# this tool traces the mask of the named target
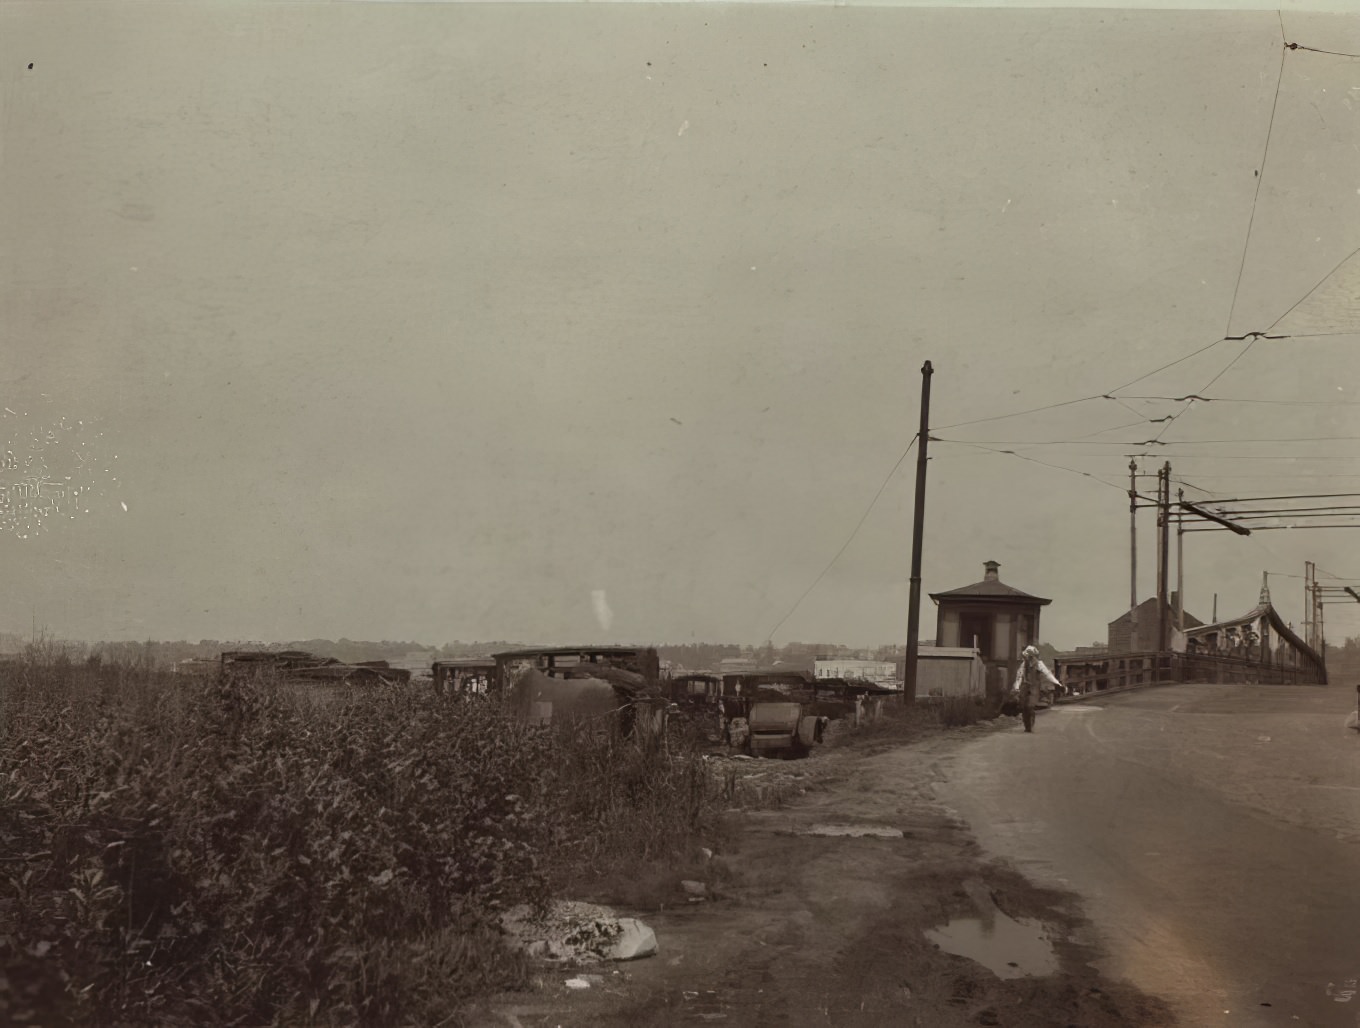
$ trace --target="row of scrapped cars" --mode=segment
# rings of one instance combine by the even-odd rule
[[[804,756],[823,741],[831,721],[859,717],[865,701],[893,696],[895,691],[871,682],[837,678],[818,678],[807,672],[793,669],[761,669],[719,674],[704,671],[676,673],[669,681],[673,701],[680,710],[699,716],[716,715],[724,744],[754,756]]]
[[[228,651],[221,654],[218,661],[219,674],[225,679],[235,677],[252,677],[262,675],[288,681],[337,685],[366,686],[409,683],[411,671],[393,667],[386,661],[348,663],[303,651]]]
[[[614,647],[564,647],[512,650],[488,656],[434,661],[430,671],[435,690],[442,694],[501,697],[527,722],[549,723],[556,719],[616,716],[627,725],[662,727],[669,720],[697,722],[712,741],[753,756],[804,756],[823,741],[831,720],[857,716],[866,698],[893,695],[893,691],[870,683],[816,677],[807,672],[783,668],[721,673],[706,671],[663,672],[652,648]]]
[[[506,651],[485,657],[434,661],[430,671],[436,692],[464,696],[489,696],[501,698],[523,719],[538,724],[569,718],[591,718],[618,715],[626,722],[644,710],[655,712],[668,706],[654,649],[610,646],[606,647],[562,647]]]

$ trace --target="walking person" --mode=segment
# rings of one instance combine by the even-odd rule
[[[1012,689],[1014,693],[1018,691],[1024,728],[1026,733],[1033,732],[1036,706],[1042,693],[1052,687],[1056,697],[1056,690],[1061,688],[1061,684],[1058,680],[1040,659],[1039,650],[1031,644],[1023,650],[1021,655],[1022,659]]]

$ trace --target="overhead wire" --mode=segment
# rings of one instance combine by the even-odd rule
[[[1360,474],[1343,474],[1321,473],[1297,474],[1262,472],[1258,474],[1223,474],[1210,471],[1196,471],[1197,476],[1218,479],[1274,481],[1281,479],[1295,479],[1309,481],[1316,481],[1336,479],[1360,479]],[[1184,482],[1183,478],[1176,481]]]
[[[1144,380],[1194,357],[1226,341],[1226,338],[1220,338],[1210,343],[1176,359],[1160,366],[1152,371],[1131,380],[1108,391],[1103,396],[1109,397],[1132,385]]]
[[[914,434],[906,447],[885,477],[853,529],[842,545],[818,575],[799,597],[788,611],[780,620],[763,638],[772,640],[774,635],[793,614],[806,598],[827,574],[854,540],[892,478],[918,441],[920,432]]]
[[[1011,419],[1102,399],[1115,402],[1141,419],[1137,422],[1113,426],[1074,439],[1019,442],[1008,440],[978,441],[941,439],[937,441],[1008,456],[1090,479],[1125,493],[1124,485],[1112,483],[1098,475],[1031,457],[1017,450],[1037,446],[1070,445],[1165,446],[1239,444],[1286,444],[1296,442],[1354,441],[1359,437],[1336,436],[1280,439],[1184,440],[1161,440],[1174,422],[1191,410],[1196,402],[1254,402],[1287,404],[1291,401],[1206,396],[1202,395],[1250,352],[1259,338],[1273,338],[1266,334],[1316,292],[1345,261],[1341,262],[1264,332],[1252,332],[1235,338],[1230,334],[1248,258],[1282,85],[1286,50],[1313,49],[1287,42],[1281,15],[1280,26],[1282,47],[1274,94],[1242,252],[1223,337],[1103,393],[1051,403],[1019,411],[938,426],[944,430]],[[1195,394],[1179,397],[1136,397],[1140,399],[1184,403],[1183,409],[1169,416],[1151,418],[1131,407],[1125,399],[1114,394],[1229,341],[1243,341],[1247,344]],[[766,638],[772,637],[792,615],[850,545],[886,487],[917,440],[915,436],[886,477],[846,541]],[[1153,439],[1134,443],[1112,440],[1094,440],[1095,436],[1145,424],[1162,425]],[[1240,455],[1178,454],[1176,459],[1291,459]],[[1297,401],[1302,404],[1355,405],[1322,401]],[[1194,489],[1212,495],[1212,491],[1186,482]],[[995,449],[988,442],[1015,447],[1008,449]],[[1307,460],[1332,460],[1353,458],[1322,457]],[[1343,335],[1352,333],[1319,333],[1315,335]],[[1136,460],[1151,454],[1130,455]]]
[[[1294,525],[1261,525],[1251,528],[1252,532],[1279,530],[1306,530],[1360,528],[1360,522],[1343,524],[1313,525],[1304,526]],[[1184,532],[1227,531],[1228,529],[1215,526],[1211,528],[1185,528]]]
[[[1026,447],[1075,445],[1094,446],[1137,446],[1158,445],[1163,446],[1244,444],[1248,443],[1281,444],[1304,442],[1360,441],[1360,436],[1330,436],[1322,437],[1192,439],[1162,441],[1156,440],[1093,440],[1086,436],[1073,439],[1043,440],[1009,440],[1005,439],[965,440],[939,438],[939,441],[965,444],[972,443]],[[1113,426],[1105,431],[1115,431]]]
[[[1280,21],[1281,49],[1277,78],[1262,156],[1257,171],[1255,189],[1240,263],[1231,303],[1225,325],[1224,336],[1230,336],[1231,326],[1250,248],[1254,221],[1265,171],[1282,82],[1285,60],[1288,44],[1281,17]]]
[[[1311,456],[1305,457],[1280,455],[1276,456],[1249,454],[1211,454],[1175,453],[1176,460],[1244,460],[1267,461],[1284,461],[1292,463],[1305,463],[1339,461],[1353,461],[1360,460],[1360,455],[1344,456]],[[1149,458],[1166,455],[1142,452],[1135,454],[1126,454],[1124,456]]]
[[[1334,400],[1287,400],[1264,398],[1206,396],[1195,394],[1188,394],[1180,397],[1166,396],[1137,396],[1124,398],[1151,401],[1181,402],[1191,399],[1196,399],[1203,402],[1220,403],[1232,403],[1325,406],[1360,406],[1360,401]]]
[[[1225,503],[1240,503],[1303,499],[1360,498],[1360,492],[1339,492],[1337,493],[1293,494],[1258,497],[1241,497],[1221,498],[1216,502]]]
[[[1206,391],[1217,381],[1241,360],[1252,348],[1257,340],[1254,336],[1246,342],[1246,344],[1240,352],[1200,390],[1201,394]],[[1192,398],[1187,402],[1194,403],[1196,399]]]
[[[1285,338],[1268,336],[1270,329],[1265,332],[1252,332],[1239,336],[1231,336],[1231,328],[1250,251],[1255,219],[1269,154],[1282,86],[1287,49],[1298,49],[1297,45],[1289,44],[1281,16],[1279,20],[1282,47],[1268,124],[1256,178],[1256,182],[1240,261],[1223,337],[1163,365],[1102,394],[1100,398],[1116,401],[1133,413],[1138,414],[1114,394],[1196,356],[1226,341],[1243,341],[1247,344],[1200,390],[1202,394],[1249,353],[1259,338]],[[1212,398],[1191,394],[1176,401],[1186,403],[1183,409],[1163,419],[1143,418],[1148,423],[1161,422],[1162,427],[1147,444],[1162,444],[1162,438],[1174,422],[1190,411],[1196,400],[1208,401]],[[1032,409],[1020,413],[1032,413],[1090,400],[1094,397],[1084,397],[1079,399]],[[1316,291],[1337,268],[1333,268],[1302,298],[1290,308],[1290,313]],[[1017,415],[1003,415],[940,427],[944,429],[988,421],[1003,420]],[[1289,312],[1271,326],[1272,330]]]
[[[1339,262],[1311,289],[1274,322],[1267,331],[1276,327],[1305,302],[1338,270],[1358,254],[1360,254],[1360,247]]]
[[[945,442],[968,446],[998,454],[1007,455],[1039,465],[1068,472],[1072,474],[1091,479],[1109,487],[1114,488],[1123,493],[1127,493],[1126,488],[1121,484],[1115,484],[1094,474],[1032,458],[1011,449],[997,449],[977,443],[958,440],[935,440],[932,436],[932,441]]]
[[[1286,48],[1293,51],[1301,51],[1340,57],[1350,59],[1360,59],[1360,54],[1355,54],[1328,50],[1316,48],[1296,43],[1286,43]]]
[[[1008,414],[998,415],[945,425],[932,427],[932,431],[937,430],[944,430],[1012,418],[1041,412],[1085,402],[1105,398],[1098,394],[1057,402]]]
[[[1314,564],[1314,569],[1320,572],[1329,578],[1342,581],[1356,581],[1360,579],[1344,578],[1342,576],[1338,576],[1321,568]]]

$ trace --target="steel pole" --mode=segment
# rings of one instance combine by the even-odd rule
[[[919,429],[917,439],[918,452],[912,545],[907,644],[904,669],[904,703],[914,705],[917,685],[917,664],[919,649],[920,593],[922,547],[924,520],[931,377],[933,373],[931,362],[927,359],[921,369],[922,380]]]

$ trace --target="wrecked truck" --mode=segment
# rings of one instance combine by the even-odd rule
[[[725,727],[728,744],[753,756],[806,756],[814,746],[822,742],[830,719],[817,708],[816,680],[804,672],[791,670],[768,670],[734,673],[723,676],[722,706],[727,722]]]
[[[824,716],[806,713],[804,705],[797,702],[785,701],[781,702],[757,702],[752,704],[747,719],[746,749],[752,756],[806,756],[815,745],[821,743],[829,720]]]
[[[593,721],[602,727],[612,722],[623,735],[650,744],[663,742],[669,701],[659,688],[659,664],[655,650],[625,647],[561,647],[511,651],[496,654],[492,687],[507,703],[518,718],[530,724],[545,725],[563,721]]]

